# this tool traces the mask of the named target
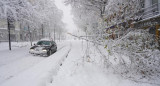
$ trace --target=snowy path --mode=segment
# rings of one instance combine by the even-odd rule
[[[113,72],[104,72],[102,67],[100,67],[95,63],[93,59],[91,61],[91,59],[83,62],[83,58],[85,53],[86,53],[85,49],[87,48],[86,45],[82,47],[81,41],[72,41],[72,48],[68,56],[68,57],[60,68],[58,73],[56,74],[58,75],[53,76],[53,80],[52,83],[51,83],[46,86],[152,86],[152,85],[144,83],[136,83],[132,81],[124,79],[122,77],[112,73]],[[91,50],[93,54],[97,53],[98,52],[94,52],[95,47],[94,49],[92,46]],[[99,58],[97,54],[97,57],[93,58],[95,59]]]
[[[34,56],[28,53],[30,47],[28,46],[20,47],[16,47],[11,50],[13,51],[9,51],[9,50],[5,48],[8,48],[8,43],[7,45],[3,43],[3,44],[0,45],[1,46],[0,55],[0,84],[1,84],[10,79],[16,76],[26,70],[27,70],[40,62],[46,59],[46,57]],[[58,51],[63,48],[64,48],[65,45],[63,44],[58,44]],[[21,44],[16,44],[19,45]],[[6,47],[3,47],[4,46]]]

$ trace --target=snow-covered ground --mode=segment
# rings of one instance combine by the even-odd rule
[[[24,71],[25,71],[32,67],[38,63],[44,60],[45,58],[46,60],[46,57],[34,56],[30,54],[29,53],[30,43],[23,42],[19,43],[14,43],[13,41],[12,46],[12,51],[9,51],[8,47],[8,43],[0,43],[0,84],[1,84],[10,79],[18,75]],[[66,44],[60,43],[58,43],[58,50],[64,47],[65,45]]]
[[[125,79],[124,79],[120,76],[117,75],[110,71],[110,72],[105,71],[103,67],[102,67],[99,65],[104,63],[101,63],[100,54],[97,52],[96,51],[95,47],[89,47],[91,51],[89,52],[91,57],[87,59],[85,57],[86,51],[85,51],[87,47],[85,44],[82,48],[81,44],[82,46],[81,42],[77,41],[73,41],[75,42],[72,42],[72,47],[71,51],[68,56],[68,57],[63,64],[62,68],[61,66],[59,70],[59,71],[56,76],[53,76],[53,82],[49,85],[47,86],[152,86],[152,85],[144,83],[138,83]],[[85,59],[86,61],[82,60]]]
[[[6,49],[1,49],[0,54],[0,82],[0,86],[154,86],[153,84],[143,83],[137,83],[133,81],[125,79],[120,76],[115,74],[111,71],[107,71],[99,64],[103,64],[100,60],[102,59],[101,58],[100,54],[94,46],[87,47],[85,42],[81,40],[69,40],[71,41],[67,41],[59,42],[58,44],[59,50],[55,53],[47,58],[45,57],[33,56],[28,53],[29,46],[27,45],[23,47],[18,47],[14,49],[12,50],[14,51],[9,51]],[[86,53],[89,53],[91,57],[87,57]],[[1,48],[2,47],[7,44],[0,44]],[[90,49],[90,52],[86,51],[86,49]]]

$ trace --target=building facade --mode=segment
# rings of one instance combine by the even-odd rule
[[[8,33],[9,35],[8,30],[8,26],[7,19],[0,19],[0,42],[8,41]],[[10,38],[11,36],[11,41],[18,41],[20,39],[19,32],[20,34],[20,30],[18,22],[15,22],[14,27],[10,29],[10,36],[11,34]]]
[[[155,38],[155,39],[159,44],[160,46],[160,0],[141,0],[141,2],[142,10],[138,12],[138,16],[140,17],[140,21],[139,19],[136,23],[133,24],[135,28],[144,29],[149,29],[149,33],[152,34],[154,34]]]
[[[123,19],[124,18],[120,18],[119,17],[120,16],[116,16],[122,13],[120,12],[118,12],[122,10],[123,13],[123,10],[125,10],[125,9],[121,9],[116,13],[116,12],[108,16],[105,21],[107,22],[108,26],[105,30],[106,30],[106,33],[112,34],[109,36],[111,36],[110,38],[114,39],[118,37],[118,36],[115,35],[118,34],[119,36],[123,35],[125,31],[127,31],[128,28],[145,29],[149,29],[149,33],[154,34],[157,41],[159,41],[160,35],[160,0],[138,0],[141,2],[138,2],[137,6],[141,8],[139,10],[137,9],[138,12],[134,13],[134,18],[132,18],[126,21],[122,21]],[[121,21],[117,23],[115,23],[110,25],[110,21],[111,22],[115,20],[116,20],[116,18],[119,18],[119,20]],[[110,32],[115,32],[113,33]],[[125,17],[127,17],[126,15]],[[121,28],[122,27],[124,28]],[[121,32],[123,33],[120,33]]]
[[[160,0],[141,0],[140,2],[142,10],[141,9],[142,15],[139,16],[143,16],[142,19],[143,19],[155,16],[156,15],[160,14]]]

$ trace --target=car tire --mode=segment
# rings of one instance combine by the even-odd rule
[[[55,51],[54,52],[54,53],[57,52],[57,47]]]
[[[50,50],[47,52],[47,56],[50,56],[51,55],[51,51]]]
[[[54,51],[50,50],[50,55],[54,53],[52,52]]]

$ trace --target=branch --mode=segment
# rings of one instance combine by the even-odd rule
[[[85,40],[93,43],[98,45],[105,46],[102,44],[98,43],[94,41],[83,38],[81,37],[83,36],[77,36],[70,33],[68,33],[68,34],[77,38]]]

